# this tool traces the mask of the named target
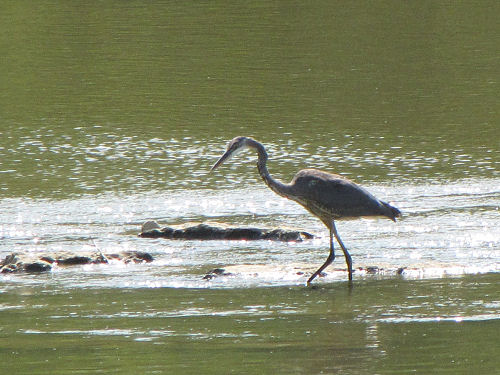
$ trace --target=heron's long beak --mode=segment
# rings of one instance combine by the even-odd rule
[[[227,150],[217,162],[215,163],[211,169],[211,171],[215,170],[217,168],[226,160],[231,156],[232,152],[233,151]]]

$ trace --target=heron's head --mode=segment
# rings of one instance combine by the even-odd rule
[[[251,142],[251,138],[240,136],[236,137],[229,142],[226,151],[221,157],[214,165],[211,169],[211,172],[217,168],[232,156],[238,151],[243,149],[249,146]]]

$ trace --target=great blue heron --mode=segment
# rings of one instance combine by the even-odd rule
[[[257,168],[262,178],[271,190],[284,197],[292,200],[300,204],[311,213],[319,218],[329,229],[330,239],[330,254],[325,262],[307,281],[308,285],[329,265],[333,262],[335,256],[333,238],[334,235],[344,254],[347,266],[349,281],[352,281],[352,258],[338,235],[335,224],[335,220],[374,216],[383,216],[395,221],[401,214],[398,209],[378,199],[364,189],[348,179],[341,176],[314,169],[307,169],[301,170],[295,175],[290,184],[285,184],[272,178],[269,173],[266,164],[268,157],[267,153],[263,145],[252,138],[239,136],[230,141],[224,154],[214,165],[211,170],[215,169],[234,154],[238,150],[245,148],[254,148],[258,154]]]

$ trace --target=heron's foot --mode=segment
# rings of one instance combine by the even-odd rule
[[[315,278],[319,276],[319,277],[323,277],[327,276],[327,274],[323,272],[319,272],[317,271],[307,280],[306,285],[309,286],[310,286],[312,282]]]
[[[307,287],[311,287],[312,286],[312,282],[314,278],[315,277],[311,277],[307,280],[306,285]]]

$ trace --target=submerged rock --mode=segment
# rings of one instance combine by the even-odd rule
[[[125,264],[130,263],[139,263],[144,262],[148,263],[153,261],[154,259],[152,255],[146,252],[134,251],[130,251],[128,252],[124,252],[116,254],[107,254],[106,257],[114,259],[119,260],[125,263]]]
[[[229,276],[234,279],[241,279],[247,282],[253,280],[258,280],[266,282],[305,282],[316,270],[318,265],[307,263],[290,263],[288,264],[240,264],[226,265],[211,270],[204,275],[200,276],[202,280],[212,281]],[[381,278],[406,276],[406,272],[411,270],[405,267],[395,267],[385,263],[379,266],[375,265],[365,265],[354,268],[353,271],[357,279],[370,278]],[[319,274],[318,277],[325,279],[347,281],[347,269],[342,266],[338,266],[332,265]],[[417,268],[412,271],[421,272]]]
[[[216,277],[223,276],[233,276],[233,274],[229,272],[226,272],[226,270],[222,268],[215,268],[206,274],[203,278],[205,280],[210,280]]]
[[[13,253],[8,255],[4,258],[0,264],[0,273],[10,273],[19,272],[23,271],[36,273],[49,271],[52,267],[51,263],[50,263],[44,259],[36,259],[29,257],[25,257],[21,254]]]
[[[84,255],[76,255],[72,253],[59,253],[39,255],[28,253],[13,253],[6,256],[0,263],[0,273],[12,273],[21,272],[38,273],[50,271],[55,266],[67,266],[91,264],[102,264],[109,263],[109,260],[116,260],[125,263],[135,263],[150,262],[154,259],[148,252],[128,251],[114,254],[105,254],[98,252],[88,253]]]
[[[313,235],[308,232],[279,229],[243,228],[230,228],[214,226],[203,224],[181,228],[166,227],[162,228],[155,222],[150,221],[145,223],[139,236],[146,238],[162,238],[175,239],[198,240],[258,240],[293,241],[302,241],[306,239],[312,239]]]
[[[72,257],[64,258],[58,258],[55,263],[59,264],[60,265],[81,265],[95,263],[108,263],[102,259],[101,258],[103,257],[92,259],[91,257],[83,256],[70,256]]]
[[[141,232],[148,232],[152,231],[156,229],[160,229],[160,225],[155,221],[147,221],[142,225]]]

